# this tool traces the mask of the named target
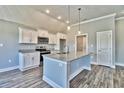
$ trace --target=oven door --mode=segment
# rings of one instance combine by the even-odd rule
[[[43,55],[52,53],[49,51],[44,52],[46,51],[42,52],[44,51],[40,52],[40,64],[42,67],[43,63]]]

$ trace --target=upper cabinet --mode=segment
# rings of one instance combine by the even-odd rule
[[[19,43],[29,43],[36,44],[37,42],[37,31],[30,29],[19,27]]]
[[[38,29],[38,36],[41,37],[49,37],[48,31],[40,29]]]
[[[66,34],[61,33],[57,33],[57,37],[60,39],[66,39],[67,38]]]
[[[67,35],[62,33],[57,33],[56,36],[57,36],[56,41],[56,45],[55,49],[58,50],[62,50],[60,48],[62,47],[61,44],[60,40],[62,39],[66,40],[65,41],[66,44]]]
[[[57,38],[56,34],[53,34],[49,33],[49,44],[56,44],[57,40]]]

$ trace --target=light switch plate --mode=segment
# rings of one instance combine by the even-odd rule
[[[8,60],[10,64],[12,61],[11,59]]]
[[[59,66],[62,67],[62,63],[59,63]]]
[[[91,46],[92,47],[94,47],[92,43]]]

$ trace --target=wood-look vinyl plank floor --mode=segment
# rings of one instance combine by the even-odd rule
[[[116,68],[114,69],[104,66],[94,65],[92,65],[91,70],[92,71],[84,70],[73,79],[70,82],[70,87],[73,88],[124,88],[124,67],[116,66]],[[44,81],[42,80],[43,72],[42,67],[39,67],[32,69],[22,72],[18,70],[18,69],[6,72],[0,73],[0,88],[52,88],[51,86]]]

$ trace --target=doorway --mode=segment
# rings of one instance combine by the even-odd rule
[[[101,32],[97,32],[97,61],[98,65],[102,65],[112,67],[112,31],[103,31]]]
[[[75,41],[76,45],[75,43],[76,47],[75,45],[75,51],[78,52],[88,53],[88,34],[87,33],[85,34],[76,35]]]
[[[60,51],[63,52],[66,46],[66,39],[60,39]]]

